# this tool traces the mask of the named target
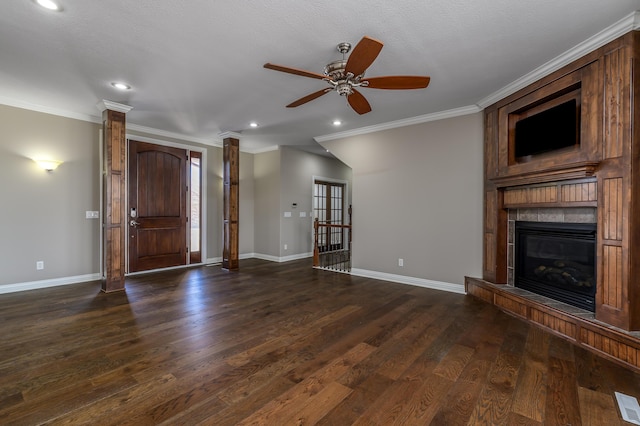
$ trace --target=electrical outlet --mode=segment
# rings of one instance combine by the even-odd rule
[[[399,267],[403,267],[404,262],[402,258],[399,258],[398,261],[398,265]]]
[[[288,245],[286,244],[284,244],[284,250],[287,250],[288,249]]]
[[[44,268],[44,261],[37,261],[36,264],[36,270],[43,270]]]
[[[85,213],[85,217],[88,219],[98,219],[99,217],[99,212],[97,211],[86,211]]]

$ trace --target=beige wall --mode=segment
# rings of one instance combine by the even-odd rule
[[[455,284],[463,284],[465,275],[480,276],[482,272],[482,196],[483,142],[482,113],[469,115],[321,143],[337,157],[353,169],[353,268]],[[404,267],[398,267],[398,258],[404,259]]]
[[[99,273],[99,245],[100,219],[85,219],[85,211],[98,211],[100,206],[99,193],[100,178],[99,171],[99,133],[100,125],[7,106],[0,105],[0,285],[46,280],[63,277],[82,276]],[[32,158],[41,157],[65,161],[57,170],[49,173],[37,167]],[[36,261],[44,261],[44,270],[36,270]]]
[[[255,196],[255,247],[257,256],[275,260],[308,256],[312,251],[312,219],[310,215],[312,208],[313,177],[317,176],[345,181],[351,187],[351,170],[341,162],[333,158],[321,156],[282,146],[280,149],[255,155],[254,162]],[[284,212],[290,212],[292,217],[284,217]],[[307,217],[300,217],[300,212],[305,212]],[[297,203],[296,209],[291,205]],[[286,243],[287,249],[283,248]]]
[[[310,215],[312,211],[313,177],[327,178],[346,182],[349,190],[351,186],[351,169],[336,159],[312,154],[295,149],[283,147],[281,151],[282,162],[281,173],[282,178],[280,188],[281,193],[280,208],[280,244],[280,256],[284,257],[312,252],[312,219]],[[291,217],[284,217],[284,212],[291,212]],[[307,217],[300,217],[300,212],[305,212]],[[291,207],[293,203],[297,204],[296,208]],[[283,248],[287,243],[287,250]],[[349,193],[346,197],[350,200]]]
[[[254,216],[255,241],[254,239],[255,252],[265,256],[279,256],[280,233],[279,218],[280,192],[280,150],[274,150],[254,155],[254,177],[255,181]]]
[[[347,181],[354,210],[354,268],[460,284],[464,275],[481,275],[482,161],[482,113],[353,137],[324,143],[344,164],[339,161],[288,148],[257,154],[240,153],[240,253],[261,255],[278,260],[302,256],[311,252],[311,208],[313,176]],[[85,211],[100,209],[99,124],[0,105],[0,226],[0,285],[98,275],[100,268],[100,220],[85,219]],[[170,142],[205,150],[207,162],[207,259],[221,258],[222,228],[222,148],[166,139]],[[65,161],[58,170],[48,173],[38,169],[31,157],[48,156]],[[45,261],[45,270],[36,271],[35,262]],[[405,267],[397,267],[398,258],[404,258]],[[292,211],[292,218],[284,218],[284,211]],[[300,210],[308,213],[306,219],[299,216]]]
[[[100,124],[7,106],[0,104],[0,227],[0,290],[29,287],[32,282],[45,282],[51,285],[100,278],[100,241],[101,219],[85,219],[85,211],[100,211]],[[204,145],[178,139],[166,138],[134,131],[126,131],[130,137],[160,144],[171,144],[206,152],[207,206],[206,257],[217,261],[222,255],[222,148]],[[240,153],[240,235],[239,248],[241,253],[254,253],[254,199],[253,154]],[[38,157],[57,159],[64,162],[58,169],[50,173],[38,168],[32,159]],[[44,261],[44,270],[36,270],[36,261]]]
[[[203,177],[206,182],[206,229],[206,249],[204,261],[221,261],[222,253],[223,191],[222,187],[223,177],[223,152],[221,147],[200,144],[175,138],[164,137],[160,140],[157,136],[129,129],[127,133],[131,139],[137,139],[153,143],[176,145],[183,148],[206,152],[206,169]],[[253,165],[253,154],[241,152],[239,164],[240,171],[239,214],[240,231],[239,236],[239,250],[241,254],[254,252],[253,204],[254,192]]]
[[[245,153],[241,152],[239,162],[240,171],[239,194],[239,254],[252,254],[255,250],[255,245],[254,212],[255,182],[253,174],[254,166],[254,154]],[[216,245],[220,251],[219,257],[222,257],[222,243]],[[220,220],[220,229],[221,230],[222,223]],[[222,200],[221,196],[218,200]]]

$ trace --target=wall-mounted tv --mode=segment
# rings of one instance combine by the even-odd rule
[[[575,98],[516,121],[514,145],[516,158],[522,158],[579,145],[579,112],[577,102]]]

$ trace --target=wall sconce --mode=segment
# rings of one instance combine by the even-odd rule
[[[38,165],[41,168],[47,171],[47,172],[51,172],[57,168],[61,163],[62,165],[62,161],[50,160],[44,160],[36,159],[38,160],[34,160]]]

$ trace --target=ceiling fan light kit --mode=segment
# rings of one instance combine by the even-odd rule
[[[346,97],[349,104],[358,114],[365,114],[372,110],[366,98],[355,88],[365,87],[390,90],[405,90],[427,88],[431,78],[427,76],[386,76],[365,78],[365,71],[377,57],[383,47],[383,43],[365,35],[355,47],[347,60],[346,56],[351,50],[351,44],[346,42],[338,43],[337,48],[343,57],[326,65],[322,74],[269,63],[264,64],[265,68],[301,76],[323,80],[329,83],[330,87],[315,92],[286,105],[289,109],[306,103],[334,90],[339,94]]]

